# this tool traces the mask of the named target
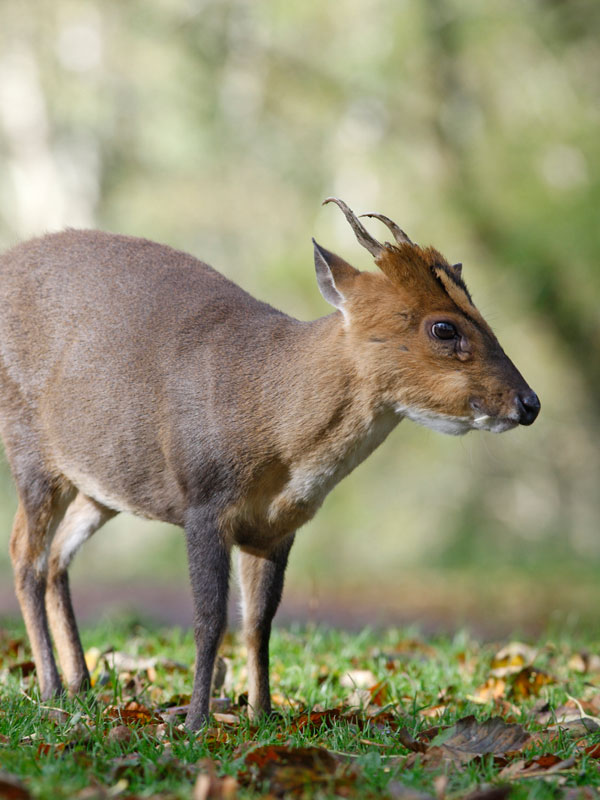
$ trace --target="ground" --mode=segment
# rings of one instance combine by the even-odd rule
[[[217,676],[211,726],[195,736],[181,727],[189,696],[194,648],[191,634],[177,629],[154,629],[132,622],[85,629],[84,644],[95,687],[84,697],[40,704],[27,645],[17,625],[4,629],[0,639],[0,798],[174,798],[327,797],[454,798],[595,797],[600,783],[600,662],[598,642],[552,632],[528,643],[509,641],[483,644],[464,632],[451,637],[424,637],[411,628],[347,633],[314,625],[276,630],[273,636],[271,675],[276,714],[258,725],[251,725],[246,714],[244,647],[234,633],[226,639]]]

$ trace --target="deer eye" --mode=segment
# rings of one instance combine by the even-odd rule
[[[449,322],[437,322],[432,325],[431,329],[432,335],[436,338],[443,340],[450,340],[458,337],[458,332],[455,326]]]

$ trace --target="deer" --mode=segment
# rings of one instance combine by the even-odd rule
[[[9,543],[16,590],[31,645],[42,702],[64,691],[53,650],[53,642],[69,694],[83,692],[91,685],[71,600],[67,570],[77,550],[108,520],[122,511],[180,526],[185,533],[193,601],[196,666],[186,727],[195,732],[207,724],[214,664],[226,625],[231,552],[238,549],[244,639],[247,646],[250,717],[270,714],[269,643],[273,618],[281,599],[288,556],[297,530],[311,519],[334,486],[377,448],[404,418],[447,434],[460,435],[472,430],[499,432],[535,422],[541,404],[473,303],[458,264],[450,264],[437,249],[417,245],[387,216],[369,213],[391,231],[394,241],[379,243],[342,199],[326,198],[343,212],[357,239],[379,269],[362,271],[313,241],[317,285],[333,313],[312,321],[299,321],[257,299],[197,258],[149,240],[91,230],[65,230],[18,244],[0,256],[0,430],[19,502]]]

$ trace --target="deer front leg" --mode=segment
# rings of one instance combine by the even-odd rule
[[[207,723],[214,665],[218,649],[226,626],[228,589],[230,565],[230,548],[225,543],[218,526],[215,513],[208,507],[190,509],[187,515],[185,529],[194,607],[194,628],[196,648],[196,667],[192,697],[185,724],[188,729],[195,731]]]
[[[269,680],[269,643],[272,621],[280,602],[283,589],[285,571],[289,553],[294,540],[294,534],[290,534],[268,555],[262,557],[240,550],[239,567],[243,606],[243,625],[248,657],[249,705],[250,718],[254,719],[261,715],[270,713],[271,707]]]

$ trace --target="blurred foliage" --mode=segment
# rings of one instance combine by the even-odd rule
[[[597,210],[600,204],[600,5],[578,0],[340,0],[334,4],[295,0],[37,0],[34,14],[27,2],[3,0],[0,16],[0,245],[64,226],[92,226],[153,238],[192,252],[274,305],[306,320],[329,312],[314,282],[310,235],[364,269],[371,266],[336,208],[319,206],[327,195],[339,195],[358,211],[380,210],[398,221],[418,241],[437,245],[452,261],[462,261],[477,303],[540,396],[544,411],[534,427],[499,437],[475,433],[463,440],[447,439],[406,422],[374,456],[338,487],[297,541],[290,578],[305,585],[348,577],[393,579],[409,564],[529,564],[554,559],[600,560],[599,511],[600,330]],[[120,517],[81,554],[79,571],[145,568],[141,551],[178,575],[185,568],[181,538]],[[5,467],[1,484],[2,540],[7,540],[15,496]],[[8,571],[6,547],[0,548],[1,570]]]

